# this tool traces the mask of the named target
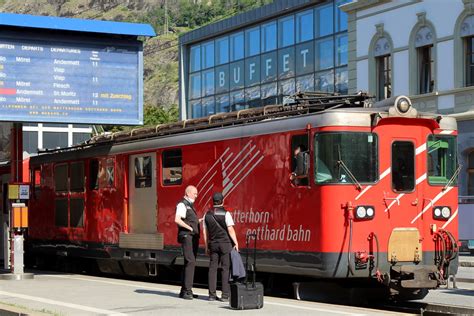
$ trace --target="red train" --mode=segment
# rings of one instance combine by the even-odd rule
[[[210,117],[97,137],[86,145],[42,154],[30,159],[31,180],[30,227],[28,235],[29,255],[39,259],[49,255],[95,259],[103,272],[155,275],[162,266],[181,265],[182,260],[174,219],[176,202],[182,197],[186,186],[193,183],[199,189],[197,209],[201,216],[209,208],[213,191],[223,191],[226,207],[233,212],[239,240],[243,243],[246,233],[255,232],[258,237],[258,271],[313,278],[336,279],[343,282],[373,281],[394,294],[420,296],[444,283],[445,279],[457,271],[457,196],[456,121],[452,118],[416,112],[407,96],[395,98],[371,106],[368,96],[360,94],[348,96],[299,95],[286,104],[215,115]],[[208,265],[201,248],[200,264]],[[299,155],[294,155],[296,147],[303,149]]]

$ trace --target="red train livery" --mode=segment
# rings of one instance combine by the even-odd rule
[[[265,272],[339,280],[377,280],[393,294],[422,296],[429,289],[438,288],[449,275],[457,272],[457,196],[456,121],[452,118],[416,112],[407,97],[397,97],[371,107],[365,94],[324,97],[316,95],[306,95],[295,98],[291,104],[246,110],[166,125],[97,137],[87,145],[43,154],[30,159],[32,194],[30,205],[29,254],[40,258],[48,255],[95,258],[104,272],[155,274],[160,265],[180,265],[182,260],[174,219],[176,202],[182,198],[186,185],[195,185],[199,192],[196,207],[201,217],[210,206],[212,193],[223,191],[226,207],[233,213],[239,240],[242,245],[248,232],[258,235],[258,270]],[[201,247],[200,263],[206,265],[204,254]]]

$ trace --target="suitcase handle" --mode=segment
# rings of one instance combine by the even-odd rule
[[[255,287],[256,277],[256,254],[257,238],[257,234],[255,233],[250,233],[246,235],[246,268],[247,270],[252,272],[252,286]],[[249,269],[249,254],[250,240],[251,236],[254,239],[253,256],[254,261],[252,265],[250,271]],[[248,272],[246,275],[245,282],[248,287]]]

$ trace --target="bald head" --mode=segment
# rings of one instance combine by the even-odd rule
[[[191,185],[189,186],[187,186],[185,190],[185,196],[192,202],[194,202],[197,197],[198,192],[197,191],[196,187],[195,187]]]

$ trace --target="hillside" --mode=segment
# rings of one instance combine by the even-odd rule
[[[271,2],[271,0],[154,0],[0,0],[0,11],[4,12],[104,20],[150,23],[155,29],[158,36],[154,38],[146,40],[144,44],[144,89],[145,111],[145,124],[155,124],[177,119],[178,89],[178,37],[180,33],[258,6]],[[165,29],[165,10],[168,14],[167,27]]]

